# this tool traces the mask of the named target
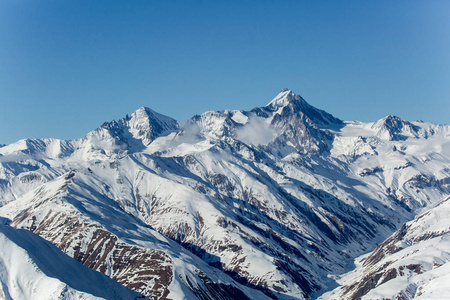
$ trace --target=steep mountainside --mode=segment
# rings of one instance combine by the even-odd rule
[[[93,271],[72,259],[50,243],[26,230],[16,229],[6,225],[1,219],[0,224],[0,299],[125,299],[145,299],[142,295],[127,289],[113,280],[98,272]]]
[[[247,298],[302,299],[321,294],[335,284],[333,278],[349,270],[353,259],[375,247],[414,216],[446,198],[450,193],[450,126],[406,121],[392,115],[373,123],[345,122],[308,104],[303,98],[285,89],[265,106],[248,111],[208,111],[182,124],[144,107],[121,120],[107,123],[78,140],[23,140],[0,149],[0,216],[11,218],[11,226],[28,229],[49,241],[73,258],[138,292],[156,299],[243,299]]]
[[[404,225],[390,237],[377,247],[373,252],[358,259],[358,267],[353,271],[345,275],[340,281],[343,286],[324,296],[323,299],[403,299],[446,299],[450,294],[450,287],[448,283],[450,279],[450,197],[449,197]]]

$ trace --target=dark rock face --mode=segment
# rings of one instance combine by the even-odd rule
[[[317,124],[307,117],[303,112],[293,113],[289,107],[285,107],[281,114],[276,114],[272,120],[271,125],[275,128],[279,129],[282,135],[278,137],[276,143],[282,144],[288,142],[300,153],[309,153],[322,152],[328,150],[328,146],[327,141],[331,141],[332,137],[328,131],[320,129]]]
[[[377,173],[379,173],[383,171],[383,169],[379,167],[374,167],[376,168],[366,168],[362,170],[359,174],[359,175],[364,177],[365,176],[373,175]]]
[[[378,262],[383,258],[397,252],[403,248],[396,246],[396,243],[402,239],[407,232],[407,228],[404,224],[395,234],[387,239],[374,250],[367,259],[363,263],[364,266],[371,266]]]

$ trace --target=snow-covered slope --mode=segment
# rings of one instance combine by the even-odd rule
[[[373,249],[407,221],[450,195],[450,126],[408,121],[390,116],[373,123],[344,122],[310,105],[302,97],[285,88],[266,106],[247,111],[229,110],[204,112],[183,124],[144,108],[120,120],[107,123],[78,140],[25,140],[0,148],[0,216],[11,218],[13,227],[28,229],[50,241],[70,256],[86,265],[107,275],[128,287],[153,298],[226,299],[261,298],[300,299],[313,297],[335,285],[333,278],[349,270],[350,262],[356,257]]]
[[[70,256],[92,269],[102,272],[127,287],[154,299],[179,298],[185,297],[192,299],[205,295],[209,298],[214,298],[215,294],[229,294],[241,299],[263,296],[234,282],[227,276],[215,270],[174,242],[163,236],[141,221],[128,214],[113,200],[108,197],[104,189],[102,194],[95,190],[107,188],[103,182],[99,182],[80,171],[72,171],[31,191],[15,201],[1,208],[3,215],[13,220],[11,226],[28,229],[51,242]]]
[[[27,230],[13,228],[5,224],[1,219],[0,226],[0,299],[110,299],[144,299],[143,296],[126,288],[102,274],[94,271],[70,258],[49,242]]]
[[[448,284],[450,277],[450,197],[418,216],[414,220],[404,224],[401,228],[369,254],[357,259],[358,267],[338,281],[343,285],[331,293],[324,295],[324,299],[444,299],[450,296],[450,288]]]

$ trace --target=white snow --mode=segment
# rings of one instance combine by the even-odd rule
[[[240,111],[235,111],[231,119],[237,123],[243,124],[247,123],[248,119],[249,118]]]
[[[288,89],[283,89],[276,97],[269,102],[266,106],[270,106],[281,107],[286,106],[289,102],[289,96],[291,95],[293,96],[294,95],[292,91]]]

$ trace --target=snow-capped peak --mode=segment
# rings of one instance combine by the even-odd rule
[[[173,119],[169,117],[156,112],[153,110],[147,107],[142,107],[137,110],[131,114],[130,119],[137,119],[135,120],[141,119],[146,120],[148,123],[151,119],[152,122],[165,123],[174,123]]]
[[[386,126],[391,127],[397,128],[402,126],[404,124],[410,123],[406,121],[397,116],[393,115],[389,115],[375,122],[372,128],[381,128]]]
[[[336,118],[330,114],[322,110],[316,108],[308,103],[299,95],[286,88],[285,88],[270,102],[266,105],[264,109],[273,113],[285,116],[296,115],[303,115],[320,127],[327,127],[333,124],[342,124],[342,121]]]
[[[129,128],[134,137],[138,139],[143,139],[144,144],[147,145],[153,140],[157,137],[165,132],[170,131],[176,130],[178,127],[178,122],[171,118],[156,112],[151,109],[146,107],[142,107],[130,115],[130,120],[125,120],[126,124]]]
[[[99,129],[106,129],[112,136],[121,140],[130,146],[134,144],[141,148],[141,145],[147,146],[156,138],[164,134],[178,129],[178,121],[158,113],[147,107],[142,107],[119,121],[105,122]],[[97,128],[94,132],[98,132]]]
[[[407,137],[405,136],[418,137],[418,132],[420,128],[407,121],[404,120],[399,117],[393,115],[389,115],[377,121],[371,126],[378,131],[377,135],[383,138],[390,140],[402,140]]]
[[[288,88],[284,88],[275,98],[266,105],[266,107],[284,107],[295,101],[301,101],[305,102],[301,96],[296,94],[289,89]]]

